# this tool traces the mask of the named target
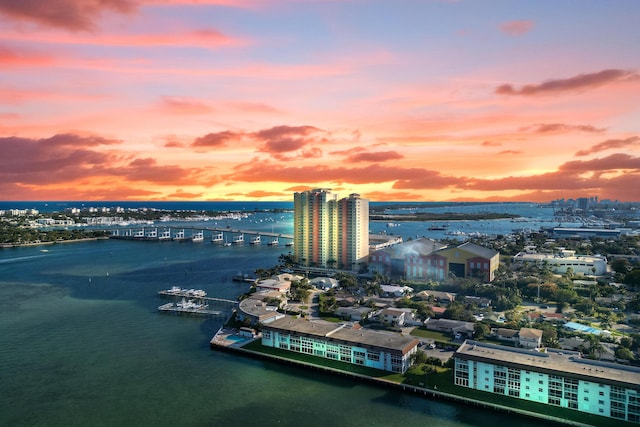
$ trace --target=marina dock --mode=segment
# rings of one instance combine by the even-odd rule
[[[162,312],[171,312],[177,314],[189,314],[209,316],[217,316],[224,315],[224,312],[217,310],[210,310],[206,304],[201,304],[195,303],[190,300],[188,301],[175,303],[171,302],[158,307],[158,310]]]
[[[204,301],[217,302],[230,304],[234,306],[238,304],[238,301],[226,299],[210,297],[207,297],[205,292],[201,290],[191,289],[184,289],[177,287],[173,287],[168,290],[159,291],[158,294],[162,296],[169,297],[175,297],[190,298],[195,300]]]
[[[239,302],[220,298],[207,297],[205,291],[197,289],[183,289],[175,286],[168,290],[159,291],[158,294],[163,297],[181,298],[179,301],[171,302],[158,306],[158,311],[179,314],[186,314],[208,316],[219,316],[228,314],[230,308],[232,311]],[[212,309],[210,305],[218,305],[222,309],[216,310]]]

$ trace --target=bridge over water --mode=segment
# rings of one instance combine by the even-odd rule
[[[216,243],[242,244],[247,242],[243,236],[249,236],[248,242],[252,244],[284,245],[291,246],[293,242],[293,234],[280,233],[258,230],[249,230],[215,227],[177,226],[167,226],[163,227],[153,226],[141,226],[143,227],[109,228],[105,230],[111,232],[111,238],[118,239],[136,240],[145,241],[191,241],[195,242],[202,241],[209,241]],[[269,238],[267,242],[262,241],[261,237]]]

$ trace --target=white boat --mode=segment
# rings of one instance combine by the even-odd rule
[[[259,245],[261,242],[261,236],[259,235],[256,236],[251,238],[250,243],[252,245]]]
[[[269,242],[268,243],[269,246],[275,246],[279,245],[279,241],[278,238],[275,238]]]
[[[183,228],[182,230],[181,230],[175,234],[174,233],[173,240],[175,240],[180,241],[185,240],[185,233]]]
[[[201,230],[197,232],[192,236],[192,241],[195,242],[203,242],[204,240],[204,235],[202,230]]]
[[[214,243],[222,243],[224,240],[224,233],[222,232],[218,232],[220,233],[213,233],[211,241]]]
[[[200,310],[205,308],[205,304],[195,303],[192,299],[186,300],[183,297],[181,301],[176,303],[177,307],[183,310]]]
[[[171,231],[167,229],[166,229],[162,231],[158,238],[160,240],[170,240],[171,238]]]
[[[241,234],[233,237],[233,243],[236,244],[240,244],[244,243],[244,236],[245,235]]]

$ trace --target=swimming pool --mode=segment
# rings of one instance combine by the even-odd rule
[[[580,332],[593,333],[591,334],[600,335],[602,332],[602,330],[598,328],[593,327],[574,322],[567,322],[564,326],[565,328]]]

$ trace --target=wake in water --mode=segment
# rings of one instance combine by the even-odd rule
[[[5,264],[22,262],[34,259],[45,257],[47,255],[32,255],[34,256],[29,256],[13,258],[0,260],[0,264]]]

